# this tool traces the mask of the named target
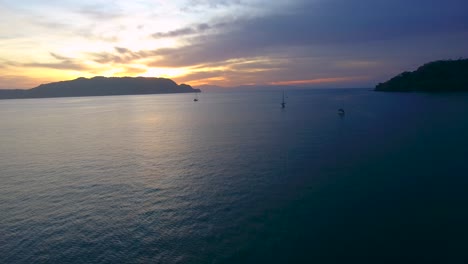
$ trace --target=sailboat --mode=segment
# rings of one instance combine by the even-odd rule
[[[198,92],[196,92],[195,95],[195,97],[193,101],[196,102],[199,100],[198,97]]]
[[[283,90],[283,93],[281,106],[284,110],[286,104],[285,101],[285,95]]]

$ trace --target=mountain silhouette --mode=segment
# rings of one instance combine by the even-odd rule
[[[46,84],[42,84],[37,87],[27,90],[0,90],[0,99],[40,98],[61,97],[101,96],[122,95],[154,94],[169,93],[183,93],[200,92],[200,90],[192,88],[190,85],[182,84],[179,85],[172,80],[164,78],[130,77],[94,77],[89,79],[82,77],[74,80],[55,82]]]
[[[459,59],[457,60],[443,60],[431,62],[419,67],[416,71],[410,72],[404,72],[383,83],[378,84],[375,89],[377,91],[412,92],[455,92],[468,91],[468,59]]]

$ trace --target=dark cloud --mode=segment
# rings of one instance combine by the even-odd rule
[[[130,51],[129,49],[120,47],[115,47],[115,49],[118,53],[122,54],[129,53]]]
[[[299,1],[289,9],[275,12],[260,17],[238,18],[234,20],[214,23],[197,25],[163,33],[155,33],[152,37],[168,37],[193,36],[185,39],[191,44],[177,48],[167,48],[150,52],[151,56],[157,55],[161,58],[153,61],[152,66],[166,66],[171,67],[190,66],[212,62],[218,62],[236,58],[278,55],[279,52],[286,52],[285,56],[296,54],[298,49],[307,50],[309,56],[319,54],[324,52],[333,53],[333,47],[339,53],[353,48],[353,46],[384,41],[393,41],[408,38],[420,37],[459,32],[468,29],[468,18],[465,14],[464,7],[468,7],[468,2],[457,0],[440,1],[432,0],[416,0],[411,2],[400,0],[389,1],[383,0],[359,0],[355,1],[335,0],[318,0],[316,1]],[[213,28],[222,28],[222,29],[206,35],[201,33]],[[220,5],[226,2],[212,1]]]
[[[27,63],[22,65],[25,67],[44,68],[48,68],[62,70],[85,70],[89,69],[85,66],[81,64],[73,62],[62,62],[58,63]]]
[[[56,54],[52,52],[48,53],[53,57],[58,60],[65,61],[70,61],[71,59],[67,57]]]
[[[266,43],[274,39],[274,35],[280,35],[283,39],[282,44],[322,44],[351,43],[400,38],[409,36],[433,34],[450,31],[457,31],[466,29],[468,25],[468,18],[463,10],[468,9],[468,2],[459,0],[440,1],[436,0],[417,0],[411,1],[395,0],[391,1],[383,0],[360,0],[354,1],[338,0],[305,1],[298,5],[296,9],[286,14],[279,14],[252,20],[246,22],[243,28],[247,27],[254,31],[262,32],[260,42]]]
[[[186,46],[153,50],[132,51],[122,47],[116,47],[113,52],[91,53],[92,60],[101,64],[112,63],[124,64],[144,59],[151,67],[194,67],[196,72],[177,79],[186,82],[210,78],[250,83],[266,80],[273,81],[319,79],[362,80],[367,79],[369,84],[379,78],[386,78],[403,70],[411,69],[419,64],[435,59],[443,59],[468,55],[468,16],[464,15],[468,7],[468,2],[460,0],[437,1],[433,0],[395,1],[379,0],[319,0],[313,1],[299,0],[287,8],[255,17],[238,15],[234,18],[227,18],[165,32],[159,32],[152,35],[153,38],[183,37]],[[210,5],[219,6],[241,3],[237,1],[193,1],[193,6]],[[204,67],[218,67],[224,70],[204,71]]]
[[[3,66],[6,67],[16,67],[21,66],[21,63],[13,61],[10,61],[4,60],[2,63]]]
[[[93,61],[101,64],[116,63],[126,63],[131,61],[133,59],[126,59],[126,57],[119,54],[115,54],[108,52],[101,52],[99,53],[89,53]]]
[[[192,66],[226,62],[233,59],[263,56],[271,58],[288,58],[280,65],[288,65],[282,76],[289,74],[298,78],[305,75],[312,75],[316,72],[338,74],[353,71],[360,76],[367,71],[377,75],[374,62],[385,60],[399,70],[402,66],[423,63],[430,59],[440,59],[452,56],[466,56],[468,52],[465,47],[468,43],[468,17],[465,13],[468,8],[468,2],[464,0],[451,0],[443,1],[433,0],[395,1],[379,0],[326,0],[308,1],[304,0],[297,2],[289,8],[257,17],[239,17],[233,20],[224,21],[224,28],[211,34],[198,34],[186,39],[189,45],[181,47],[161,49],[152,53],[159,56],[150,64],[155,67],[171,67]],[[322,70],[328,61],[342,61],[351,63],[368,62],[372,63],[361,63],[358,67],[345,67],[341,64],[332,63],[327,66],[329,71]],[[300,64],[293,58],[303,58]],[[195,33],[193,29],[183,33]]]
[[[238,27],[224,36],[219,36],[224,45],[229,42],[238,44],[237,40],[241,40],[241,44],[249,46],[323,45],[362,42],[392,39],[408,36],[434,34],[442,32],[466,30],[468,26],[468,16],[464,13],[468,8],[468,2],[459,0],[438,1],[432,0],[417,0],[411,1],[395,0],[391,1],[383,0],[360,0],[356,1],[340,0],[322,0],[320,1],[304,1],[298,4],[290,10],[262,17],[247,19],[240,19],[231,24]]]
[[[179,37],[183,37],[197,34],[201,34],[211,29],[217,29],[221,28],[226,25],[223,23],[219,23],[211,25],[206,23],[202,23],[202,24],[195,25],[191,27],[188,27],[182,28],[167,32],[159,32],[152,34],[153,39],[154,38],[164,38]]]
[[[185,27],[187,28],[183,28],[168,32],[162,33],[163,32],[155,33],[151,36],[154,38],[176,37],[188,35],[191,35],[197,33],[197,31],[195,28]]]
[[[50,52],[49,54],[58,61],[56,62],[45,63],[37,62],[26,63],[20,64],[20,65],[24,67],[43,68],[48,68],[62,70],[87,70],[90,68],[77,60],[72,58],[70,58],[63,56]]]
[[[105,64],[112,63],[125,64],[130,63],[136,60],[148,58],[157,55],[159,51],[153,50],[144,50],[135,52],[123,47],[114,47],[116,52],[111,52],[87,53],[91,57],[90,59],[98,63]]]

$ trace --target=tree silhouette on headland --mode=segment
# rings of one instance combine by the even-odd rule
[[[413,92],[413,91],[436,92],[451,92],[468,91],[468,59],[460,59],[456,60],[444,60],[436,61],[425,64],[412,72],[404,72],[383,83],[378,84],[375,89],[377,91]]]

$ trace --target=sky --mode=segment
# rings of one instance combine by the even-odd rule
[[[282,1],[260,0],[109,0],[0,0],[0,89],[15,88],[31,88],[43,83],[93,76],[130,76],[163,77],[194,86],[215,85],[226,87],[244,85],[288,85],[314,87],[372,87],[403,71],[414,70],[422,64],[435,60],[468,58],[468,0],[294,0]]]

